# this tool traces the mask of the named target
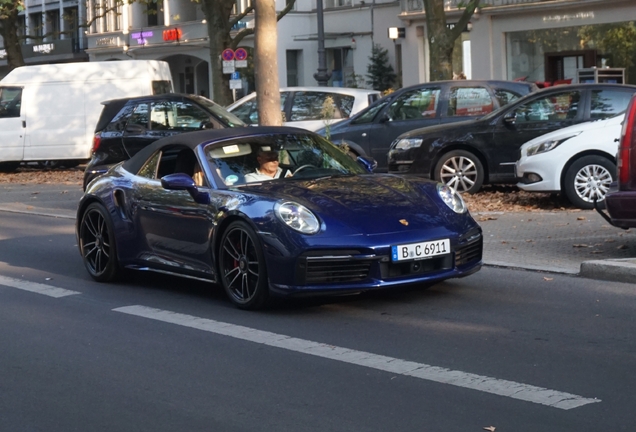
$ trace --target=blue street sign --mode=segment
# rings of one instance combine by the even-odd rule
[[[230,79],[235,80],[236,80],[240,79],[240,75],[239,72],[233,72]]]

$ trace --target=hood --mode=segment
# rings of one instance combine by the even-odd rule
[[[522,154],[525,154],[527,148],[533,145],[544,142],[554,140],[561,140],[581,134],[590,131],[607,128],[615,127],[619,129],[619,135],[622,123],[624,119],[624,114],[623,114],[607,119],[590,121],[570,126],[545,134],[525,143],[521,147]]]
[[[448,225],[447,216],[450,211],[438,197],[435,182],[417,177],[404,177],[393,175],[370,174],[357,176],[322,178],[313,180],[270,182],[244,187],[244,191],[256,192],[273,198],[288,199],[303,205],[310,209],[323,220],[328,228],[334,224],[346,225],[355,233],[375,234],[416,229],[427,229]],[[408,228],[400,223],[401,218],[408,221]]]

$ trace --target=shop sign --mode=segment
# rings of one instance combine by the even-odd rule
[[[117,38],[115,37],[105,37],[101,38],[96,39],[96,46],[116,46],[117,44]]]
[[[6,49],[0,49],[0,59],[4,59],[7,55]]]
[[[47,43],[49,44],[44,44],[34,45],[32,48],[34,53],[47,54],[51,53],[54,49],[55,47],[53,43]]]
[[[580,13],[572,14],[557,15],[545,16],[543,18],[543,22],[559,22],[577,20],[593,19],[595,17],[594,12],[578,12]]]
[[[183,38],[182,37],[182,30],[178,28],[173,29],[164,30],[163,33],[163,40],[167,42],[174,41],[178,41]]]
[[[148,38],[152,38],[155,34],[151,31],[144,31],[142,32],[135,32],[130,34],[131,38],[135,40],[136,40],[138,45],[146,45],[147,41]]]

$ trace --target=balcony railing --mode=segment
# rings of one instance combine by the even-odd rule
[[[505,6],[527,4],[534,4],[546,1],[554,1],[552,0],[489,0],[484,2],[489,6],[495,7],[500,6]],[[401,0],[401,7],[402,12],[423,12],[423,0]],[[466,3],[466,0],[445,0],[444,2],[446,10],[453,10],[458,9],[458,5],[462,3]]]

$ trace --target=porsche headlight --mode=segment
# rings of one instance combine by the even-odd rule
[[[440,197],[448,207],[457,213],[461,214],[466,212],[467,208],[465,203],[463,199],[455,190],[448,186],[438,182],[437,187],[437,191]]]
[[[401,150],[406,150],[412,148],[416,148],[420,147],[423,141],[421,138],[406,138],[402,139],[399,139],[393,148]]]
[[[304,234],[314,234],[318,232],[320,228],[320,224],[316,216],[307,208],[299,204],[292,202],[284,202],[276,205],[275,212],[281,221],[291,228]]]
[[[526,150],[526,156],[532,156],[538,154],[547,152],[552,150],[558,146],[562,143],[580,134],[580,132],[561,139],[555,140],[550,140],[539,143],[529,146]]]

